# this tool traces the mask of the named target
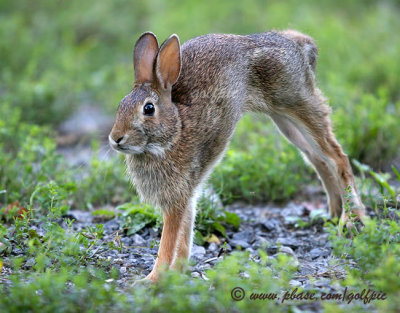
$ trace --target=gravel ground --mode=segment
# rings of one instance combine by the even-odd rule
[[[281,253],[292,256],[294,264],[298,265],[298,270],[290,284],[293,288],[300,287],[317,292],[343,292],[343,288],[332,279],[339,278],[344,278],[344,261],[333,256],[328,236],[323,227],[323,219],[313,217],[327,210],[324,200],[311,202],[305,201],[300,203],[290,202],[283,206],[272,205],[254,206],[238,203],[224,208],[237,214],[241,217],[241,225],[238,231],[227,229],[226,245],[222,237],[219,244],[214,242],[205,244],[205,246],[193,245],[190,267],[192,277],[199,279],[207,279],[205,271],[213,266],[227,255],[236,249],[250,251],[250,258],[257,261],[259,249],[266,251],[269,258],[275,258]],[[101,222],[104,226],[104,242],[114,241],[122,243],[123,247],[121,251],[109,249],[106,245],[98,245],[99,249],[95,248],[90,257],[94,265],[99,260],[108,260],[111,267],[118,269],[120,275],[117,283],[121,291],[146,275],[150,272],[155,261],[161,229],[145,228],[135,234],[128,236],[122,231],[119,218],[115,218],[105,221],[87,211],[73,210],[63,217],[75,220],[71,229],[78,231]],[[321,301],[303,303],[297,308],[311,312],[322,312]],[[7,277],[11,272],[6,256],[3,260],[4,266],[0,278],[1,283],[9,283]],[[28,259],[22,268],[27,270],[34,265],[34,259]],[[14,246],[11,255],[18,256],[24,253]],[[294,226],[301,221],[308,226],[300,228]],[[66,223],[60,220],[61,225],[67,228]],[[39,236],[42,231],[39,226],[37,230]],[[364,307],[371,312],[371,307]],[[222,254],[221,247],[225,247]]]
[[[226,207],[226,209],[239,215],[242,221],[239,231],[227,230],[227,245],[222,244],[225,240],[221,238],[220,244],[213,242],[201,246],[194,244],[191,257],[192,263],[192,275],[196,277],[205,275],[204,271],[212,266],[226,255],[236,249],[249,251],[252,257],[256,257],[258,249],[265,250],[269,256],[274,257],[281,253],[293,256],[294,262],[300,266],[299,274],[293,284],[295,286],[306,286],[309,282],[309,276],[315,277],[321,287],[329,285],[328,277],[342,277],[342,270],[340,265],[331,266],[333,259],[327,233],[323,231],[323,220],[319,219],[312,223],[310,213],[317,210],[319,214],[323,210],[309,202],[299,203],[291,202],[283,207],[270,205],[264,206],[252,206],[239,203]],[[120,240],[124,247],[121,252],[107,249],[97,252],[97,257],[111,259],[113,265],[120,269],[121,275],[121,283],[125,283],[130,279],[140,278],[149,273],[155,260],[161,230],[152,228],[145,228],[132,236],[126,236],[121,230],[119,218],[114,218],[104,222],[104,241]],[[78,211],[70,211],[65,217],[75,220],[73,229],[80,230],[97,222],[98,217],[92,216],[90,212]],[[295,228],[295,224],[300,220],[310,225],[303,229]],[[225,253],[220,253],[223,246]]]
[[[238,231],[227,230],[227,243],[223,244],[223,238],[220,244],[214,242],[205,244],[205,246],[193,245],[190,270],[193,277],[200,279],[207,279],[205,271],[213,266],[227,255],[236,249],[247,250],[253,260],[258,258],[258,248],[266,251],[269,258],[275,258],[281,253],[292,256],[294,264],[298,265],[298,272],[290,283],[293,288],[300,287],[318,292],[342,292],[344,288],[332,279],[344,278],[344,261],[333,256],[330,242],[328,240],[328,235],[323,228],[324,220],[312,217],[326,211],[326,205],[324,201],[295,203],[291,202],[283,206],[272,205],[258,206],[252,206],[241,203],[237,203],[224,208],[239,215],[241,219],[241,225]],[[121,289],[142,278],[150,272],[155,261],[161,229],[146,228],[131,236],[126,236],[121,230],[118,218],[104,222],[104,241],[120,240],[124,247],[121,252],[107,249],[95,253],[94,258],[107,259],[111,261],[111,265],[119,270],[120,278],[117,282]],[[90,212],[70,211],[67,217],[75,219],[74,228],[78,230],[93,224],[97,218],[92,216]],[[321,302],[313,302],[302,305],[300,309],[315,312],[321,312]],[[294,227],[301,219],[307,226],[303,228]],[[221,247],[227,248],[221,253]]]

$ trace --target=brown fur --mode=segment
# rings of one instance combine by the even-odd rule
[[[270,32],[245,36],[216,34],[202,36],[191,39],[180,48],[178,36],[173,35],[159,48],[153,33],[144,33],[136,44],[134,53],[135,83],[133,91],[121,101],[114,126],[110,135],[110,143],[117,150],[126,154],[126,163],[132,180],[143,200],[149,202],[164,211],[164,227],[156,264],[148,279],[157,281],[160,264],[165,264],[169,267],[175,267],[179,259],[187,259],[190,253],[197,195],[202,184],[214,166],[221,158],[231,138],[237,123],[246,111],[260,112],[268,114],[288,140],[298,147],[316,170],[328,194],[330,215],[340,217],[344,223],[348,221],[347,213],[342,210],[346,187],[351,187],[355,208],[354,212],[360,219],[364,217],[364,208],[358,195],[349,161],[334,137],[329,116],[330,109],[315,82],[314,72],[317,58],[317,47],[311,38],[296,31],[289,30],[281,32]],[[143,106],[149,102],[154,103],[155,109],[154,116],[145,116]]]

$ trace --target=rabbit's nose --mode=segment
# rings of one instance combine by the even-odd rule
[[[123,138],[125,137],[123,136],[121,137],[114,141],[118,144],[123,140]]]
[[[114,137],[110,134],[109,137],[109,141],[111,145],[120,145],[124,143],[125,141],[126,136],[122,136],[118,135]],[[117,139],[113,139],[116,137],[117,137]]]

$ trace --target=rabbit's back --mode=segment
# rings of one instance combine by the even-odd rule
[[[245,98],[251,97],[252,88],[262,90],[265,98],[270,100],[286,85],[292,85],[298,80],[298,85],[309,77],[310,62],[305,48],[313,45],[302,45],[299,39],[310,38],[299,33],[297,37],[278,32],[266,32],[247,36],[224,34],[210,34],[194,38],[186,42],[182,47],[182,66],[179,78],[173,87],[172,94],[173,101],[177,103],[188,104],[202,103],[203,105],[237,97],[239,98],[237,102],[244,104],[248,102]]]

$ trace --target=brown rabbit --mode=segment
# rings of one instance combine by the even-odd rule
[[[250,111],[268,114],[288,140],[298,147],[316,170],[328,195],[330,216],[340,217],[342,223],[349,223],[347,213],[343,209],[347,187],[351,189],[352,213],[357,215],[360,220],[364,218],[364,207],[357,192],[349,160],[334,137],[329,116],[331,110],[321,92],[316,86],[314,73],[317,55],[317,47],[311,38],[296,31],[288,30],[280,32],[269,32],[244,36],[237,35],[213,34],[193,38],[180,47],[178,36],[173,34],[160,47],[154,34],[146,32],[137,41],[134,50],[135,80],[133,90],[121,101],[109,140],[114,149],[125,154],[129,174],[142,199],[161,209],[163,213],[164,226],[157,259],[152,271],[146,278],[152,281],[157,281],[160,265],[175,268],[180,260],[189,258],[191,247],[197,197],[202,184],[212,169],[222,157],[232,136],[236,125],[244,113]]]

